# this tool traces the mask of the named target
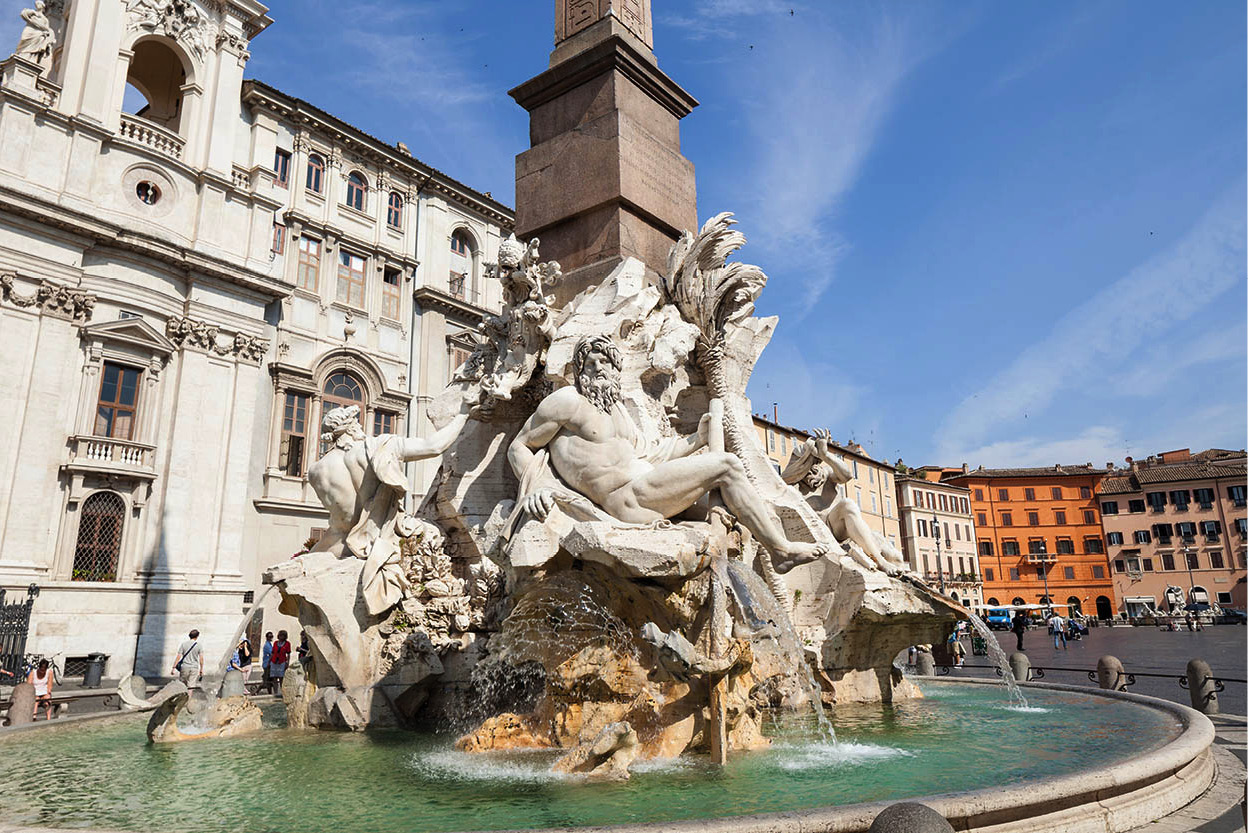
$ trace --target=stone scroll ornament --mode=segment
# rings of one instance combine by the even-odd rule
[[[478,328],[479,346],[453,377],[452,383],[467,383],[479,387],[475,407],[478,415],[487,418],[500,403],[511,400],[516,392],[529,382],[538,366],[544,361],[547,349],[554,335],[554,326],[551,306],[553,299],[545,295],[545,291],[555,285],[562,275],[558,262],[539,263],[539,240],[535,238],[525,246],[513,234],[500,245],[494,276],[499,279],[503,292],[503,313],[485,317]]]

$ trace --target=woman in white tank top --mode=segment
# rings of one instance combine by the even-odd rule
[[[52,708],[51,697],[54,680],[54,673],[45,659],[40,661],[36,668],[29,673],[27,680],[34,687],[35,705],[32,720],[36,720],[39,707],[42,702],[45,709],[45,718],[50,721],[52,717]]]

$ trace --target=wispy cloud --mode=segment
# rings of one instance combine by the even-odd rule
[[[964,399],[941,424],[934,442],[942,460],[963,460],[977,453],[994,461],[1002,459],[989,454],[1018,455],[1031,444],[1034,454],[1051,451],[1040,441],[997,442],[990,438],[1009,432],[1024,419],[1042,417],[1061,392],[1099,391],[1144,344],[1185,325],[1188,319],[1217,300],[1226,290],[1244,284],[1245,230],[1244,185],[1242,180],[1217,199],[1192,229],[1168,250],[1138,266],[1062,317],[1045,337],[1025,348],[1007,367],[976,392]],[[1109,436],[1099,429],[1088,429],[1070,443],[1106,443]]]
[[[994,79],[989,88],[990,93],[997,94],[1014,83],[1040,70],[1074,49],[1089,35],[1095,22],[1108,7],[1105,3],[1087,2],[1070,7],[1066,15],[1054,17],[1044,32],[1036,33],[1037,47],[1019,56]]]

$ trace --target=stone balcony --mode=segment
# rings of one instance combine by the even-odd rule
[[[138,116],[122,113],[119,137],[126,142],[150,149],[176,160],[181,160],[186,141],[175,132]]]
[[[125,475],[150,480],[155,478],[154,445],[112,438],[83,435],[77,435],[70,438],[71,456],[66,468],[74,471]]]

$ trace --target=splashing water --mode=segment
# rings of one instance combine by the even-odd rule
[[[246,614],[242,617],[224,654],[217,667],[217,677],[223,677],[226,673],[234,653],[243,635],[254,618],[261,615],[265,602],[269,596],[277,591],[277,587],[270,585],[255,600]],[[252,646],[253,658],[257,653],[256,647]]]
[[[1008,658],[1000,646],[995,636],[981,618],[972,612],[968,612],[971,624],[980,637],[984,640],[988,652],[991,659],[1000,672],[1003,684],[1007,687],[1012,704],[1025,709],[1029,706],[1027,701],[1012,673]]]

